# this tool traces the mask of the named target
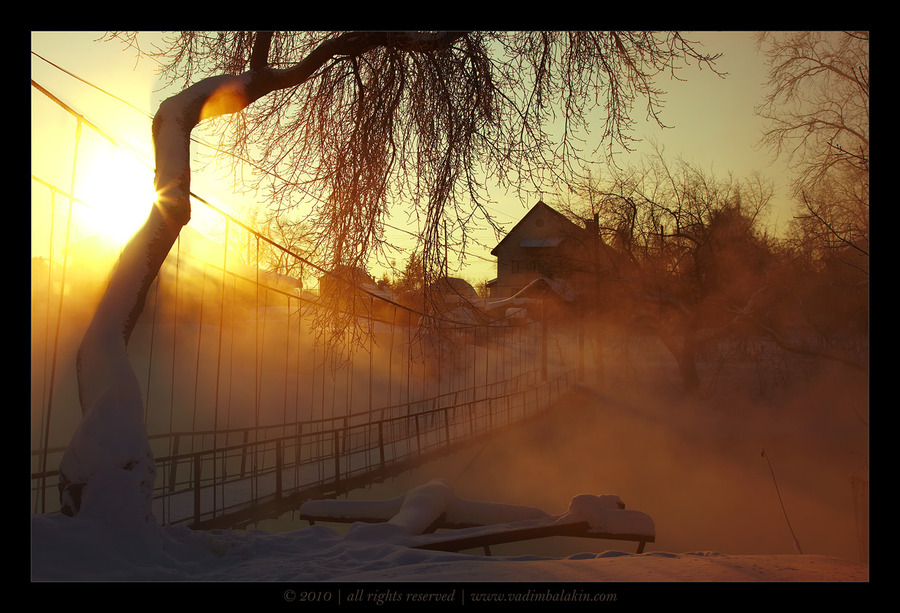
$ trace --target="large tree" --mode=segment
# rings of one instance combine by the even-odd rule
[[[262,172],[256,177],[276,208],[287,210],[303,198],[310,203],[318,232],[318,259],[332,269],[365,263],[378,247],[391,206],[415,219],[425,273],[439,271],[443,260],[442,237],[447,223],[463,231],[480,215],[488,219],[488,177],[502,188],[526,190],[569,178],[580,169],[582,141],[590,126],[602,125],[598,146],[609,152],[629,146],[633,104],[643,102],[648,115],[658,120],[662,93],[654,84],[653,77],[695,62],[712,68],[716,57],[703,54],[679,33],[619,32],[398,32],[238,32],[173,34],[154,54],[163,61],[168,78],[182,82],[184,89],[161,103],[153,122],[157,196],[145,225],[129,241],[77,355],[77,372],[84,418],[61,463],[62,510],[74,515],[91,497],[104,517],[148,518],[153,485],[153,460],[141,422],[140,395],[126,356],[126,346],[149,287],[182,227],[190,221],[191,132],[200,122],[226,116],[221,142]],[[107,492],[135,509],[122,515],[113,503],[88,493]],[[137,43],[134,35],[113,35]]]

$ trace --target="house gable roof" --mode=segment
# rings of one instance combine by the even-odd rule
[[[554,218],[564,227],[570,227],[572,231],[579,231],[582,229],[563,215],[542,201],[538,201],[491,251],[491,255],[497,256],[500,247],[509,240],[513,240],[516,235],[522,232],[523,228],[528,226],[531,220],[535,217],[542,215]],[[553,246],[554,240],[558,243],[561,237],[551,238],[536,238],[530,237],[524,240],[522,246]]]

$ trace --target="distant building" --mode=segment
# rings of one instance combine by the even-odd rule
[[[398,298],[400,302],[414,311],[424,313],[442,318],[449,322],[462,323],[473,323],[484,320],[484,314],[479,310],[482,306],[482,300],[472,285],[463,279],[454,277],[440,277],[429,286],[405,293]]]
[[[555,300],[567,303],[575,302],[585,287],[592,283],[591,246],[590,237],[586,230],[540,200],[508,233],[491,252],[497,259],[497,277],[488,282],[491,302],[499,306],[498,301],[506,299],[509,307],[518,306],[512,298],[524,299],[545,297],[550,294]]]
[[[354,267],[345,265],[337,268],[328,273],[321,275],[318,280],[319,284],[319,295],[324,298],[343,297],[349,292],[363,288],[370,290],[377,288],[375,280],[362,267]]]

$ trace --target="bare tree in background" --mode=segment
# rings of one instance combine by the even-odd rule
[[[748,325],[747,317],[757,311],[761,293],[768,286],[767,269],[770,264],[768,240],[762,228],[772,195],[772,187],[757,176],[739,180],[733,177],[717,178],[684,161],[667,161],[660,150],[636,167],[615,169],[609,179],[587,179],[577,190],[569,211],[593,232],[594,271],[597,292],[588,299],[599,311],[595,315],[625,332],[642,330],[656,335],[675,359],[685,392],[697,392],[702,384],[696,361],[703,348],[713,341],[736,336]]]
[[[757,113],[769,122],[762,141],[778,155],[785,154],[794,172],[792,191],[800,205],[795,228],[798,239],[811,242],[810,248],[819,252],[819,258],[844,257],[845,263],[862,272],[867,286],[868,278],[869,224],[869,36],[867,32],[791,32],[760,34],[758,44],[765,53],[769,66],[767,94]]]
[[[835,360],[863,372],[868,372],[869,209],[869,34],[865,32],[785,32],[761,34],[757,40],[769,63],[768,92],[757,113],[769,122],[762,140],[777,155],[785,155],[794,173],[792,193],[798,204],[786,250],[800,272],[788,287],[800,308],[805,327],[815,332],[818,342],[799,342],[774,326],[767,327],[773,336],[786,350]]]
[[[585,252],[594,254],[591,269],[597,284],[587,303],[596,309],[596,316],[621,331],[640,330],[657,335],[676,361],[685,391],[697,391],[702,383],[696,360],[705,347],[716,341],[765,338],[790,353],[844,365],[856,372],[867,372],[867,354],[858,340],[866,335],[868,298],[845,291],[835,291],[839,281],[847,278],[847,265],[836,271],[834,254],[814,267],[792,239],[782,240],[767,234],[765,220],[774,188],[757,174],[746,178],[717,178],[682,160],[666,160],[661,149],[638,166],[612,169],[609,177],[590,177],[573,190],[573,199],[559,207],[592,231],[593,245],[585,244]]]

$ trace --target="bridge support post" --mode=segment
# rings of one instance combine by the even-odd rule
[[[417,412],[414,416],[415,432],[416,436],[417,450],[417,454],[420,455],[422,454],[422,446],[420,432],[419,414]]]
[[[542,298],[541,303],[541,373],[542,381],[546,381],[548,373],[548,321],[546,305],[546,298]]]
[[[281,439],[276,439],[275,443],[276,445],[276,455],[275,462],[276,472],[275,476],[276,482],[276,492],[275,494],[277,499],[282,499],[282,482],[283,460],[283,448]]]
[[[334,464],[334,478],[333,478],[335,489],[336,491],[340,478],[340,438],[338,430],[333,430],[333,442]]]
[[[249,429],[245,429],[243,436],[243,442],[241,454],[241,467],[240,472],[241,478],[244,478],[246,474],[246,469],[247,451],[249,436]]]
[[[178,462],[177,457],[179,453],[179,448],[180,436],[175,433],[174,438],[172,452],[171,454],[173,458],[171,462],[169,481],[170,479],[169,488],[169,492],[171,493],[175,491],[177,476],[177,472]]]
[[[202,461],[201,454],[198,452],[193,455],[193,486],[194,508],[194,525],[199,527],[201,512],[201,488],[202,466]]]
[[[443,411],[444,415],[445,444],[448,446],[451,444],[450,432],[449,423],[449,413],[448,408],[444,407]]]
[[[385,468],[385,455],[384,442],[383,425],[383,421],[378,421],[378,437],[379,453],[380,469],[383,471]]]

